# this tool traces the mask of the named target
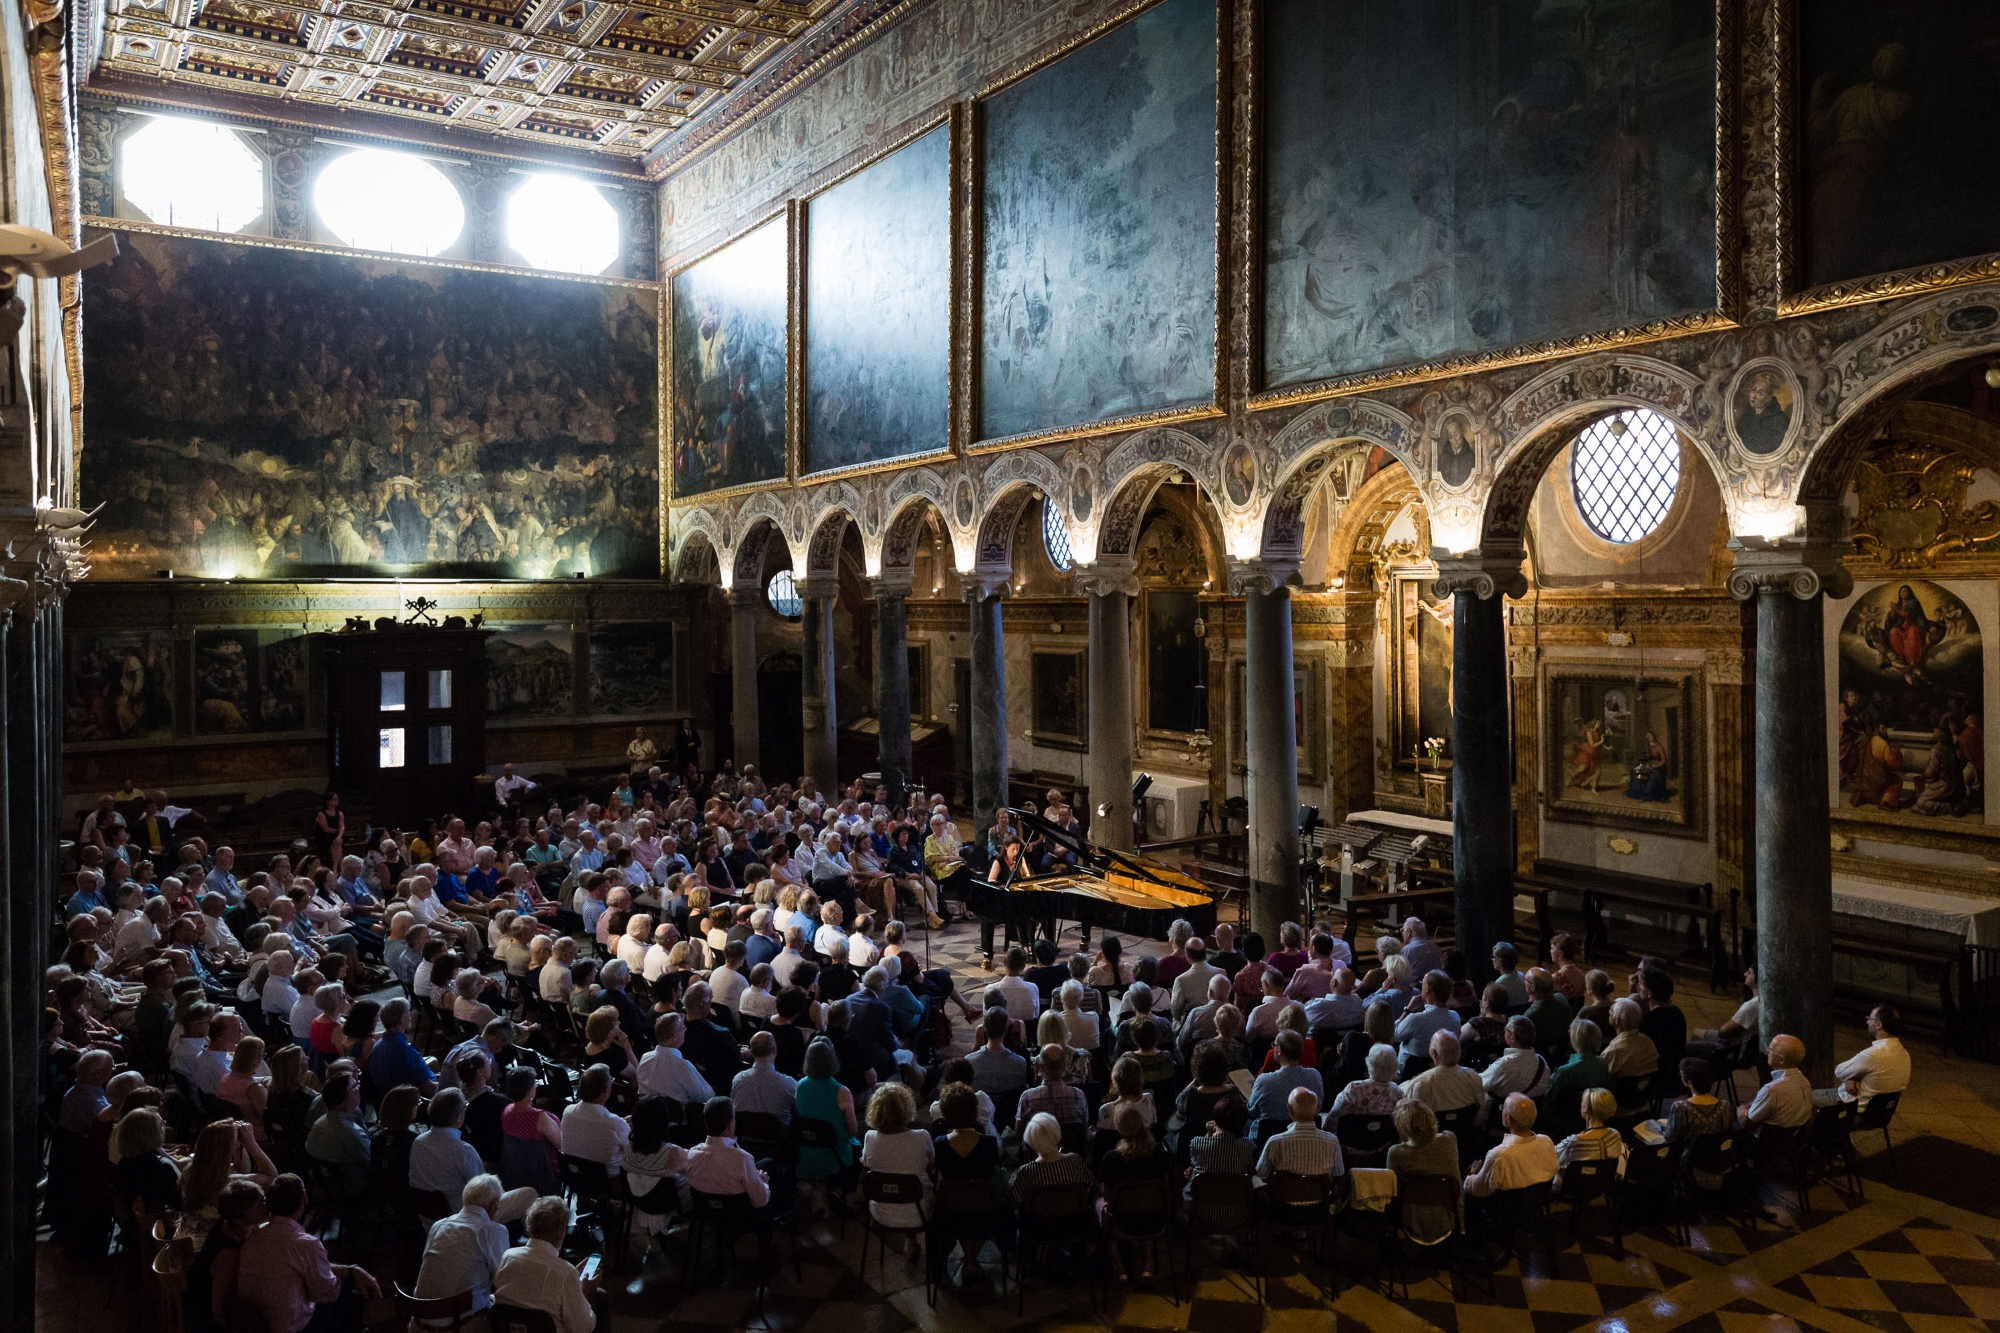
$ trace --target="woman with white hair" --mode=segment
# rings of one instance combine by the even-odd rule
[[[1376,1044],[1370,1048],[1367,1058],[1368,1079],[1350,1082],[1335,1099],[1330,1113],[1336,1120],[1343,1115],[1391,1115],[1402,1099],[1402,1094],[1395,1082],[1399,1056],[1395,1047],[1385,1044]]]
[[[1081,983],[1073,979],[1064,983],[1058,988],[1057,997],[1065,1035],[1065,1045],[1084,1052],[1096,1051],[1099,1041],[1099,1028],[1098,1015],[1083,1011],[1085,988]]]
[[[1614,1079],[1645,1077],[1656,1072],[1659,1064],[1658,1050],[1652,1039],[1639,1029],[1645,1013],[1637,1001],[1628,997],[1617,1000],[1611,1007],[1611,1019],[1616,1035],[1600,1052]]]
[[[1016,1201],[1025,1201],[1035,1190],[1053,1187],[1079,1187],[1088,1189],[1093,1182],[1092,1172],[1080,1156],[1062,1151],[1060,1125],[1054,1116],[1042,1111],[1034,1115],[1022,1133],[1022,1144],[1035,1153],[1034,1160],[1026,1162],[1014,1174],[1013,1191]]]
[[[648,913],[636,913],[628,918],[625,932],[618,940],[616,946],[616,956],[625,963],[632,972],[642,974],[647,950],[651,943],[654,929],[654,918]]]
[[[460,1021],[480,1030],[497,1016],[495,1010],[479,998],[485,979],[476,969],[467,967],[454,974],[452,1014]]]
[[[844,840],[838,829],[829,828],[820,836],[810,878],[813,887],[823,899],[843,900],[851,896],[850,879],[850,863],[844,852]]]

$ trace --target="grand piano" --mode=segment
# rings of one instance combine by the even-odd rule
[[[1008,808],[1021,829],[1038,833],[1052,846],[1075,855],[1078,868],[1001,885],[974,879],[966,891],[964,900],[983,922],[1006,923],[1009,933],[1031,938],[1035,929],[1064,921],[1077,922],[1087,934],[1092,927],[1145,938],[1165,939],[1173,920],[1186,919],[1202,939],[1213,936],[1217,911],[1214,897],[1200,881],[1149,857],[1102,847],[1072,834],[1028,810]]]

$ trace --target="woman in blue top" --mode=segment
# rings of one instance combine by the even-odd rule
[[[833,1127],[834,1150],[801,1146],[798,1160],[798,1179],[811,1183],[834,1177],[852,1178],[855,1161],[855,1141],[858,1129],[852,1093],[837,1080],[839,1060],[832,1043],[822,1036],[811,1041],[805,1053],[804,1074],[796,1089],[795,1118],[815,1120]]]

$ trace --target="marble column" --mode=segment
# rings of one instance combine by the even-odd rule
[[[1084,813],[1092,840],[1104,846],[1130,851],[1135,843],[1131,791],[1134,762],[1133,692],[1130,619],[1132,602],[1139,590],[1135,562],[1129,557],[1106,557],[1076,571],[1076,587],[1089,595],[1089,744],[1085,772],[1091,810]]]
[[[746,764],[758,764],[761,770],[758,683],[758,652],[756,619],[765,594],[761,587],[731,589],[729,596],[732,625],[731,650],[733,759],[739,775]]]
[[[875,683],[875,699],[879,723],[878,765],[893,808],[900,808],[905,801],[912,770],[912,727],[906,599],[912,585],[912,570],[888,570],[871,581],[876,607],[877,645]]]
[[[1515,547],[1435,557],[1440,572],[1433,591],[1454,601],[1453,718],[1452,722],[1454,907],[1458,945],[1476,985],[1492,979],[1491,945],[1514,936],[1514,878],[1513,769],[1504,597],[1523,595],[1522,549]]]
[[[1298,777],[1290,582],[1296,575],[1296,566],[1258,560],[1231,561],[1230,589],[1245,598],[1244,726],[1249,815],[1248,852],[1250,927],[1274,946],[1282,922],[1297,919],[1299,882]]]
[[[796,587],[803,601],[802,710],[804,770],[825,794],[839,790],[834,627],[834,612],[837,604],[838,580],[829,576],[799,580]]]
[[[1006,804],[1009,767],[1003,625],[1003,595],[1008,583],[1008,573],[975,571],[961,576],[965,596],[970,605],[971,740],[973,838],[982,838],[994,822],[995,812]]]
[[[1817,1086],[1830,1084],[1834,1062],[1830,808],[1822,596],[1845,596],[1853,582],[1840,560],[1846,544],[1814,540],[1739,538],[1730,542],[1736,563],[1727,585],[1733,596],[1756,603],[1756,673],[1754,851],[1761,1041],[1784,1032],[1805,1042],[1805,1071]]]

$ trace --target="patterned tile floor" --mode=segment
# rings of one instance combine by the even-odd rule
[[[1372,1243],[1341,1237],[1332,1273],[1316,1262],[1302,1269],[1289,1248],[1259,1238],[1201,1257],[1191,1281],[1118,1284],[1108,1289],[1036,1278],[1025,1287],[948,1289],[931,1306],[920,1267],[894,1251],[881,1260],[872,1241],[863,1271],[859,1221],[822,1220],[805,1227],[794,1276],[788,1238],[767,1293],[752,1288],[753,1244],[736,1273],[703,1273],[700,1288],[689,1292],[678,1257],[626,1263],[612,1295],[609,1333],[706,1333],[753,1328],[798,1333],[970,1333],[1065,1333],[1106,1329],[1119,1333],[1696,1333],[1952,1333],[2000,1330],[2000,1138],[2000,1068],[1942,1056],[1930,1042],[1915,1046],[1916,1087],[1897,1124],[1897,1171],[1880,1155],[1868,1161],[1865,1202],[1823,1185],[1813,1191],[1809,1217],[1792,1219],[1790,1194],[1766,1196],[1778,1219],[1748,1226],[1704,1218],[1686,1239],[1655,1225],[1628,1236],[1622,1259],[1601,1243],[1570,1244],[1567,1214],[1557,1214],[1553,1259],[1538,1246],[1458,1279],[1419,1266],[1385,1287]],[[79,1274],[52,1246],[42,1247],[37,1325],[50,1333],[125,1333],[157,1327],[154,1305],[129,1273],[108,1293],[109,1270]],[[980,967],[975,929],[955,925],[930,940],[933,965],[949,968],[969,995],[992,976]],[[1698,986],[1680,997],[1693,1025],[1714,1025],[1735,1003]],[[415,1254],[381,1255],[380,1275],[414,1277]],[[1841,1050],[1858,1048],[1861,1032],[1842,1028]],[[386,1333],[396,1322],[384,1306],[373,1325]]]

